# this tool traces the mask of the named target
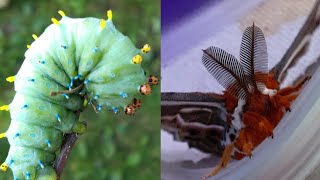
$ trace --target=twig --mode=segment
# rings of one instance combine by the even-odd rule
[[[54,165],[54,168],[57,174],[57,180],[60,180],[63,171],[66,163],[73,147],[75,143],[79,137],[80,136],[76,133],[70,133],[72,134],[67,134],[65,137],[64,142],[61,149],[61,152]]]
[[[84,85],[85,84],[82,84],[77,87],[73,89],[69,90],[62,91],[56,92],[51,92],[51,96],[54,96],[62,94],[71,94],[76,92],[81,89]]]
[[[65,135],[64,140],[61,147],[60,154],[54,164],[54,168],[57,174],[57,180],[60,180],[63,171],[66,163],[70,154],[72,149],[74,146],[76,142],[79,137],[79,134],[73,132],[73,133]],[[80,115],[80,111],[79,110],[75,112],[79,120]]]

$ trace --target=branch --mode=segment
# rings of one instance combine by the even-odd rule
[[[54,165],[54,168],[57,174],[57,180],[61,180],[60,179],[66,163],[73,147],[79,137],[80,136],[76,133],[73,133],[65,135],[65,137],[61,150],[60,154],[56,161]]]
[[[67,134],[64,137],[64,139],[61,148],[59,157],[57,159],[54,164],[54,168],[57,174],[57,180],[60,180],[63,171],[71,151],[80,135],[74,132],[73,133]],[[80,110],[79,110],[75,112],[79,120],[80,114]]]

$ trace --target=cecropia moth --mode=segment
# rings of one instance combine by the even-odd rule
[[[223,168],[225,168],[232,157],[239,160],[247,156],[251,157],[254,149],[265,139],[269,137],[273,137],[273,130],[277,125],[287,111],[290,111],[290,105],[296,98],[300,89],[309,78],[309,76],[295,86],[279,89],[279,83],[273,78],[273,74],[268,74],[267,45],[262,30],[253,24],[244,31],[240,50],[240,62],[232,55],[217,47],[209,47],[203,51],[202,61],[207,70],[213,75],[222,86],[226,89],[223,95],[225,99],[225,106],[227,113],[225,119],[227,126],[225,132],[225,136],[221,143],[224,148],[221,160],[219,163],[205,178],[215,175]]]

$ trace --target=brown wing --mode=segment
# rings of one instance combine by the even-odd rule
[[[224,138],[225,124],[225,119],[224,100],[223,96],[211,93],[162,93],[161,102],[161,128],[169,133],[173,134],[175,140],[186,142],[192,147],[208,153],[214,153],[220,155],[223,149],[220,144],[220,140]]]

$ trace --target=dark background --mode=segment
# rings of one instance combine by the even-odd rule
[[[197,0],[199,1],[193,0],[173,0],[175,1],[169,0],[161,0],[161,26],[162,32],[165,31],[176,22],[185,18],[206,5],[208,3],[213,2],[217,2],[220,0]]]

